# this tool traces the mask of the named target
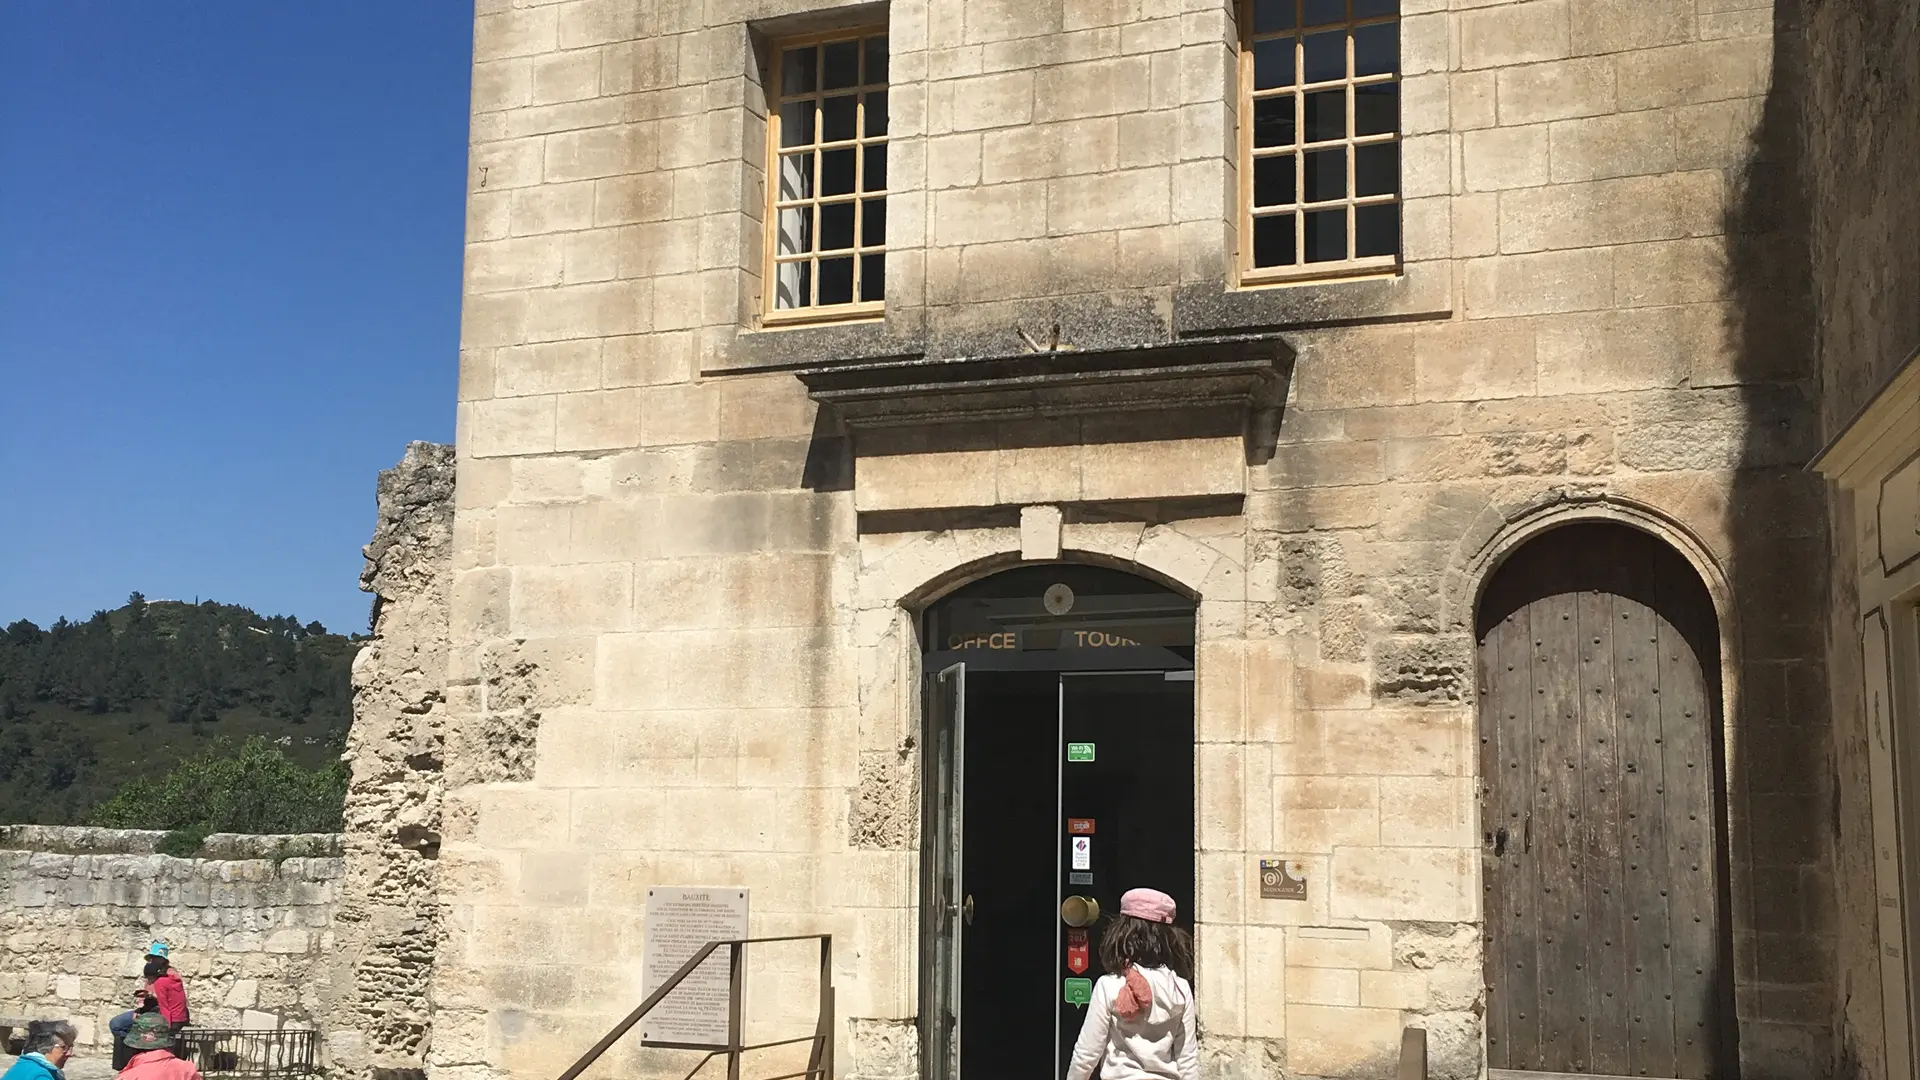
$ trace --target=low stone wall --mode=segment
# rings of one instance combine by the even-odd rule
[[[206,857],[184,859],[156,853],[164,833],[83,828],[0,826],[0,1016],[71,1019],[85,1047],[105,1046],[108,1019],[126,1009],[150,941],[166,940],[185,985],[196,1025],[259,1028],[306,1027],[321,1013],[342,865],[338,836],[245,836],[215,833],[200,850]]]

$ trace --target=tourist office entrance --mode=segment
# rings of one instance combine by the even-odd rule
[[[1191,930],[1195,889],[1194,742],[1194,601],[1138,576],[1094,566],[1051,564],[1009,570],[962,588],[931,607],[924,624],[926,686],[921,971],[923,1075],[944,1080],[1055,1080],[1063,1076],[1093,983],[1104,972],[1098,956],[1100,924],[1117,911],[1120,893],[1134,887],[1156,887],[1177,899],[1180,925]]]

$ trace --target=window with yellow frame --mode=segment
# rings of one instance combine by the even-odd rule
[[[764,271],[765,321],[772,323],[878,315],[883,308],[886,244],[888,38],[883,27],[784,40],[776,44],[769,88],[767,253]]]
[[[1239,275],[1243,283],[1387,272],[1398,266],[1401,250],[1399,0],[1242,0],[1240,76],[1240,183]]]

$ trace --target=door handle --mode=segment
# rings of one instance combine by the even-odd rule
[[[965,898],[960,913],[962,918],[966,926],[971,926],[974,918],[974,899],[970,893]]]
[[[1531,811],[1527,811],[1523,820],[1523,853],[1530,854],[1531,848]]]
[[[1509,831],[1504,827],[1498,827],[1492,835],[1492,847],[1493,853],[1497,859],[1504,855],[1509,837]]]

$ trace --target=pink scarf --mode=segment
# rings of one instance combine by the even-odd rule
[[[1116,995],[1113,1005],[1114,1014],[1125,1020],[1132,1020],[1146,1011],[1152,1004],[1151,988],[1144,977],[1130,962],[1123,975],[1124,984]]]

